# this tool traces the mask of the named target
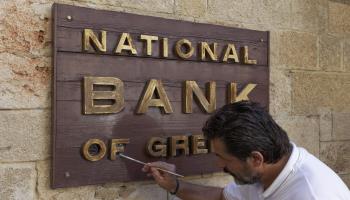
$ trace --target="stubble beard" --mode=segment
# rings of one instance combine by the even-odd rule
[[[260,174],[245,176],[247,177],[240,176],[231,172],[230,172],[226,167],[222,170],[226,173],[230,174],[234,179],[236,183],[237,184],[239,185],[254,184],[258,182],[260,182],[260,178],[261,176]]]

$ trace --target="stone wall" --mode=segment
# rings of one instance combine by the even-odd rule
[[[275,119],[287,130],[293,141],[311,151],[334,169],[350,187],[350,101],[350,2],[342,0],[171,0],[63,0],[55,2],[101,9],[126,12],[182,20],[261,30],[271,31],[271,57],[270,110]],[[151,182],[118,183],[53,190],[49,187],[51,148],[50,114],[51,76],[52,71],[51,58],[51,47],[52,43],[51,32],[51,7],[54,0],[1,0],[0,5],[0,156],[0,199],[51,200],[81,199],[88,200],[138,199],[173,199],[166,192]],[[219,173],[210,175],[190,177],[191,181],[212,185],[223,186],[232,180],[227,176]]]

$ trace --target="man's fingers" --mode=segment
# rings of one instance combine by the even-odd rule
[[[164,180],[164,178],[157,169],[153,168],[151,168],[151,171],[154,178],[157,182],[160,182]]]
[[[142,171],[144,172],[148,172],[150,170],[150,166],[148,166],[147,164],[143,166]]]

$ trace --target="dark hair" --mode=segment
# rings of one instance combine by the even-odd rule
[[[275,122],[265,109],[261,107],[258,103],[247,101],[238,102],[226,105],[219,109],[208,119],[203,128],[204,135],[210,140],[216,138],[220,138],[225,143],[227,152],[243,161],[250,156],[252,151],[259,151],[264,157],[265,163],[275,163],[285,155],[290,153],[292,149],[288,136],[284,130]]]

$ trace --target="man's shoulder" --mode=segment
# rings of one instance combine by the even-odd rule
[[[340,195],[337,194],[341,194],[349,198],[350,193],[346,185],[334,171],[316,157],[309,153],[304,149],[301,148],[300,151],[301,159],[293,170],[293,172],[288,181],[288,187],[293,190],[306,195],[310,195],[310,197],[317,197],[317,199],[328,196],[330,198],[339,199],[335,197]]]

